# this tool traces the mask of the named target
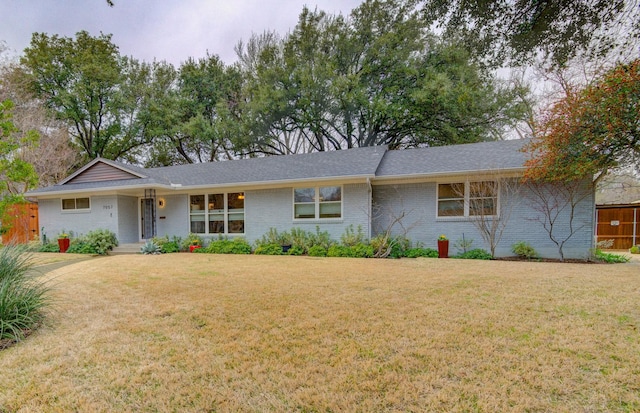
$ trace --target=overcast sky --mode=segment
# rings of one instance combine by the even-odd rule
[[[76,32],[85,30],[95,37],[101,32],[113,35],[112,40],[119,48],[121,54],[131,56],[144,61],[163,60],[178,65],[189,57],[197,58],[206,56],[207,52],[219,55],[227,64],[236,61],[234,47],[240,39],[247,41],[251,34],[274,30],[283,36],[293,28],[304,5],[334,14],[347,14],[360,4],[361,0],[141,0],[114,0],[115,7],[109,7],[105,0],[0,0],[0,41],[4,41],[13,54],[20,54],[29,45],[32,32],[42,32],[74,38]]]

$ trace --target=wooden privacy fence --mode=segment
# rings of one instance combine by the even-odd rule
[[[597,206],[597,221],[596,234],[598,242],[612,239],[614,242],[612,249],[627,249],[634,245],[640,244],[640,205],[627,205],[625,206]]]
[[[27,243],[31,240],[38,239],[39,235],[38,205],[33,203],[11,205],[8,210],[5,220],[1,225],[8,230],[2,235],[2,242],[4,245],[13,244],[23,244]]]

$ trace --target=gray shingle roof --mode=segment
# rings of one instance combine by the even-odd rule
[[[358,177],[383,179],[396,177],[433,176],[466,172],[521,169],[528,156],[520,150],[528,140],[511,140],[438,147],[391,151],[384,147],[367,147],[346,150],[248,159],[185,165],[146,169],[111,161],[114,164],[138,173],[146,178],[58,185],[36,190],[26,194],[30,196],[60,192],[103,190],[111,188],[169,186],[173,184],[189,187],[276,183],[301,181],[317,179],[341,179]]]
[[[376,177],[383,178],[422,175],[439,175],[466,172],[501,170],[522,168],[528,155],[520,150],[529,140],[516,140],[496,141],[457,145],[401,150],[387,152],[376,173]]]

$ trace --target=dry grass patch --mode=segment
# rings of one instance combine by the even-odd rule
[[[48,325],[20,344],[0,353],[0,411],[193,411],[245,412],[316,411],[640,411],[640,309],[636,303],[640,292],[640,266],[638,262],[614,266],[426,259],[408,260],[325,259],[305,257],[242,256],[173,254],[160,256],[113,256],[82,262],[54,271],[56,307]]]

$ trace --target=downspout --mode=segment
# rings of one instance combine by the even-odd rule
[[[372,213],[372,188],[371,181],[369,177],[367,177],[368,193],[368,218],[367,227],[368,239],[371,240],[372,234],[372,222],[373,218]]]
[[[638,214],[638,208],[634,208],[634,212],[633,231],[633,242],[632,246],[638,245],[636,238],[637,238],[637,234]]]

